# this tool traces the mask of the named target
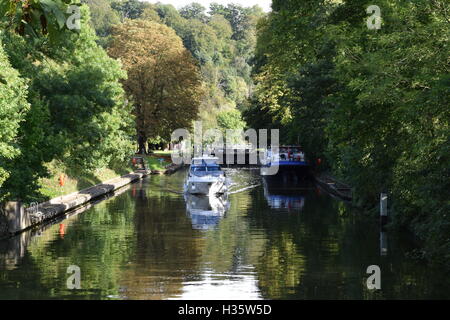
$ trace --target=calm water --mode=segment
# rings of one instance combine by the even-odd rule
[[[193,197],[186,198],[181,194],[185,173],[181,171],[170,177],[160,176],[151,177],[124,190],[121,194],[101,202],[64,220],[0,243],[0,299],[241,299],[411,299],[450,298],[449,275],[408,258],[413,248],[407,238],[394,234],[381,234],[377,222],[347,208],[345,204],[332,198],[306,182],[292,180],[263,182],[256,171],[230,170],[234,193],[226,199],[207,200]],[[375,291],[368,290],[366,284],[366,268],[371,265],[378,265],[381,269],[381,290]],[[66,283],[69,276],[66,269],[71,265],[78,265],[81,271],[81,290],[68,290]],[[294,190],[286,191],[286,185]]]

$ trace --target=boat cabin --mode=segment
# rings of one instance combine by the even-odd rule
[[[208,174],[215,174],[222,173],[222,171],[219,165],[218,164],[219,159],[217,158],[194,158],[191,163],[190,172],[195,175]]]
[[[300,146],[280,146],[279,148],[279,152],[278,157],[270,151],[269,152],[269,156],[274,159],[271,160],[275,161],[300,162],[304,162],[305,160],[305,155]]]

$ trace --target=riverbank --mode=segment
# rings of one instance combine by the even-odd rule
[[[407,219],[415,212],[407,212],[401,201],[390,194],[389,205],[387,209],[387,216],[384,217],[388,223],[384,227],[391,231],[397,231],[406,232],[415,244],[416,248],[409,255],[419,261],[425,261],[430,264],[435,264],[442,265],[448,271],[450,271],[450,255],[448,254],[450,245],[450,239],[447,232],[432,234],[425,231],[435,228],[448,228],[448,222],[438,224],[433,220],[433,216],[421,219],[418,217]],[[379,202],[371,201],[365,201],[358,192],[358,189],[348,185],[337,179],[331,174],[327,172],[323,172],[314,174],[314,180],[321,188],[332,196],[345,201],[355,208],[359,209],[363,213],[374,218],[379,218],[380,212]],[[445,210],[441,207],[441,211]]]
[[[0,216],[0,238],[5,238],[21,232],[55,218],[86,204],[99,197],[117,190],[150,174],[173,174],[182,167],[171,162],[170,154],[159,154],[143,155],[146,163],[145,170],[136,170],[131,164],[123,164],[117,168],[103,168],[90,172],[75,168],[67,168],[63,163],[54,161],[48,164],[49,177],[39,181],[40,187],[40,197],[33,202],[9,202],[4,209],[4,214]],[[59,183],[59,177],[64,174],[64,183],[62,187]],[[116,172],[122,172],[121,176]]]
[[[117,190],[133,182],[141,179],[149,174],[143,170],[138,172],[134,172],[108,180],[100,184],[69,194],[54,198],[48,201],[25,208],[20,202],[10,202],[5,206],[4,213],[0,222],[0,238],[5,238],[22,232],[61,215],[88,203],[93,200],[99,197]]]
[[[352,201],[353,195],[352,188],[348,185],[339,181],[334,177],[328,174],[323,173],[319,173],[314,175],[314,179],[319,186],[327,192],[332,195],[346,201]]]
[[[122,176],[134,171],[131,163],[119,163],[108,168],[101,168],[91,171],[87,171],[83,168],[71,167],[67,167],[63,162],[54,160],[46,165],[49,175],[47,178],[40,179],[38,183],[40,187],[39,192],[40,196],[33,199],[32,200],[36,202],[44,202],[51,199],[83,190],[101,183],[108,180]],[[62,173],[65,176],[64,185],[60,187],[59,180]],[[26,205],[32,201],[25,201]]]
[[[144,155],[142,156],[145,160],[147,164],[147,169],[153,174],[157,175],[168,174],[173,174],[184,166],[180,165],[175,165],[172,161],[170,152],[156,151],[148,155]]]

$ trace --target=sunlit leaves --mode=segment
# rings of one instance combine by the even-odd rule
[[[120,82],[126,75],[118,62],[108,56],[106,52],[95,43],[95,35],[88,22],[89,12],[86,6],[81,6],[82,18],[80,33],[66,33],[57,43],[43,39],[36,41],[29,41],[11,31],[3,35],[4,46],[9,56],[10,63],[19,71],[22,77],[29,79],[29,88],[28,101],[31,107],[19,129],[14,144],[21,152],[21,157],[8,161],[7,166],[11,173],[2,190],[7,190],[12,198],[28,201],[35,199],[40,199],[38,182],[39,178],[47,176],[46,163],[55,159],[63,161],[67,169],[76,167],[89,172],[96,169],[103,168],[122,161],[132,153],[133,118],[131,113],[132,105],[125,102],[125,95]],[[8,116],[11,121],[15,117],[24,117],[18,110]],[[17,99],[21,97],[19,91],[21,86],[17,84]],[[6,131],[2,125],[0,135]],[[9,71],[1,66],[0,71]]]
[[[30,106],[26,100],[28,92],[27,82],[19,75],[18,71],[12,68],[4,51],[0,40],[0,187],[9,175],[5,165],[4,161],[11,160],[19,154],[19,150],[17,144],[17,136],[19,127],[23,121]]]
[[[60,32],[67,29],[66,23],[71,14],[67,9],[72,4],[78,4],[73,0],[25,0],[21,1],[11,0],[4,0],[0,6],[0,16],[3,17],[0,21],[6,28],[14,30],[22,36],[28,36],[37,37],[49,34],[51,38],[55,36]]]

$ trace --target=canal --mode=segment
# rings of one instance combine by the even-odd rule
[[[259,176],[258,171],[230,169],[228,173],[233,182],[232,193],[226,198],[211,202],[192,197],[187,198],[182,194],[185,171],[180,171],[171,176],[152,176],[123,190],[118,195],[102,201],[62,221],[58,221],[39,230],[30,231],[0,243],[0,299],[413,299],[450,298],[449,277],[438,268],[434,269],[411,258],[414,253],[413,243],[406,234],[380,233],[378,221],[348,207],[344,203],[329,196],[309,182],[287,177],[283,180],[267,183]],[[372,265],[380,266],[381,273],[381,290],[369,290],[366,284],[367,268]],[[73,265],[80,267],[80,290],[67,289],[68,267]],[[222,217],[204,214],[212,211],[225,213]]]

